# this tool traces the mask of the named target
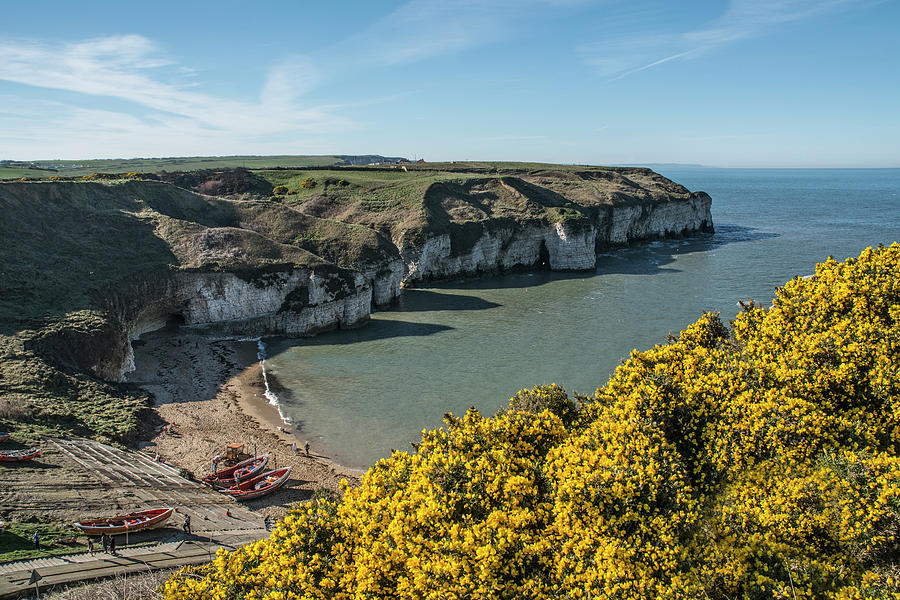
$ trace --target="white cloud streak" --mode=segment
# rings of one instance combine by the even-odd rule
[[[533,18],[536,10],[547,9],[549,13],[573,9],[597,1],[591,0],[410,0],[341,45],[344,53],[354,55],[357,60],[384,65],[402,65],[439,56],[450,55],[477,47],[505,41],[514,35],[519,22],[527,17]]]
[[[97,156],[98,149],[131,135],[133,152],[170,143],[168,153],[185,152],[184,148],[203,148],[202,152],[213,153],[224,144],[231,148],[254,142],[267,136],[305,136],[345,130],[353,123],[335,114],[334,107],[302,106],[299,99],[318,82],[319,75],[312,63],[303,57],[289,57],[272,67],[257,102],[240,101],[198,92],[196,84],[175,84],[165,78],[184,74],[184,68],[160,56],[160,49],[149,39],[136,35],[126,35],[55,45],[31,41],[0,42],[0,79],[24,85],[130,102],[136,105],[130,111],[88,110],[73,104],[52,103],[53,113],[34,115],[24,123],[35,131],[43,131],[41,123],[49,119],[56,125],[55,140],[66,136],[81,136],[84,152]],[[0,129],[0,152],[21,156],[21,144],[14,141],[12,129]],[[46,109],[52,105],[37,103]]]
[[[704,28],[680,33],[660,32],[622,37],[610,36],[599,42],[584,45],[578,49],[587,64],[592,66],[602,76],[615,80],[673,61],[696,58],[723,46],[766,34],[772,29],[786,23],[806,19],[848,7],[866,3],[870,0],[732,0],[727,10]]]
[[[0,117],[0,155],[39,157],[38,149],[51,147],[56,155],[64,147],[83,150],[72,155],[90,156],[249,152],[298,151],[313,136],[330,137],[359,127],[341,114],[351,111],[351,105],[307,106],[301,101],[324,77],[313,61],[305,56],[287,56],[272,66],[255,102],[204,93],[199,72],[168,58],[152,40],[139,35],[121,35],[75,42],[53,44],[34,40],[0,41],[0,80],[54,91],[26,96],[42,98],[37,103],[14,97],[4,108],[16,105],[28,115]],[[362,31],[343,40],[322,54],[323,72],[346,79],[356,69],[394,68],[500,42],[513,37],[522,21],[544,11],[549,16],[603,0],[408,0]],[[79,94],[83,98],[67,96],[64,92]],[[112,99],[132,104],[123,107]]]

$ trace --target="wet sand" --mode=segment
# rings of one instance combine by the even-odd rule
[[[159,432],[142,444],[144,452],[162,457],[167,463],[188,469],[198,478],[211,470],[213,456],[224,454],[227,443],[244,443],[245,451],[254,454],[273,452],[269,467],[292,465],[291,477],[286,485],[272,494],[245,504],[250,508],[274,517],[282,517],[293,503],[309,499],[318,488],[338,492],[343,478],[351,485],[357,485],[363,472],[338,465],[312,445],[309,458],[303,452],[304,439],[282,421],[276,408],[263,395],[265,389],[255,341],[212,340],[203,336],[184,332],[159,331],[146,334],[135,344],[135,371],[128,374],[127,380],[154,394],[155,410],[165,422],[174,424],[174,433]],[[292,444],[297,444],[298,454],[293,453]]]

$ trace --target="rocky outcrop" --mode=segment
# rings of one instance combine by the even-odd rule
[[[543,265],[554,271],[579,271],[595,269],[597,249],[624,245],[638,241],[712,231],[711,197],[700,191],[687,199],[656,203],[627,204],[605,207],[594,221],[583,219],[547,224],[538,223],[496,228],[483,225],[483,232],[471,248],[461,252],[455,247],[452,234],[446,233],[426,238],[424,243],[405,242],[399,250],[406,267],[405,285],[425,281],[506,271]]]
[[[674,200],[666,202],[629,205],[611,207],[606,222],[606,227],[602,229],[601,242],[611,246],[622,245],[640,240],[687,235],[694,233],[713,231],[713,222],[711,214],[711,197],[704,192],[697,192],[685,200]]]
[[[361,271],[362,275],[366,278],[372,288],[372,304],[377,307],[388,306],[394,302],[399,296],[407,270],[403,260],[393,258],[380,265],[369,266]]]
[[[401,249],[401,254],[406,264],[405,284],[409,285],[424,281],[497,272],[535,266],[545,262],[552,270],[584,270],[594,267],[594,239],[597,231],[591,226],[574,228],[561,223],[547,225],[535,225],[485,231],[468,252],[456,252],[451,234],[444,234],[428,238],[421,246],[406,243]]]

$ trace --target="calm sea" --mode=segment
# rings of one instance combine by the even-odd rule
[[[694,190],[704,190],[712,196],[716,234],[689,239],[646,243],[600,255],[595,274],[523,274],[438,285],[424,289],[406,290],[397,308],[374,314],[371,323],[357,330],[331,332],[311,339],[272,342],[266,367],[288,391],[279,394],[283,411],[316,449],[349,466],[366,467],[395,449],[408,450],[424,428],[436,428],[446,412],[462,413],[471,406],[491,415],[521,388],[554,381],[570,391],[589,393],[604,383],[618,364],[634,349],[650,348],[697,319],[703,311],[719,311],[727,321],[737,315],[739,300],[750,298],[769,304],[777,287],[794,276],[812,273],[815,264],[832,254],[837,260],[858,255],[863,248],[900,241],[900,169],[806,170],[658,168],[662,174]]]

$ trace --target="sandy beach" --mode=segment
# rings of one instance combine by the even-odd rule
[[[342,478],[352,485],[357,485],[363,472],[336,464],[312,445],[308,458],[303,452],[304,440],[302,435],[283,423],[277,410],[263,395],[265,389],[261,370],[256,354],[256,343],[252,341],[214,340],[188,332],[159,331],[147,334],[135,343],[135,371],[128,374],[127,380],[152,393],[155,398],[155,410],[165,422],[173,424],[174,433],[160,432],[141,444],[144,452],[162,457],[169,464],[187,469],[198,478],[211,470],[213,457],[223,454],[227,443],[243,443],[250,454],[273,452],[269,466],[292,466],[291,478],[286,485],[271,495],[246,503],[249,508],[277,518],[287,513],[291,504],[309,499],[318,488],[339,491]],[[298,447],[297,455],[293,451],[293,443]]]

